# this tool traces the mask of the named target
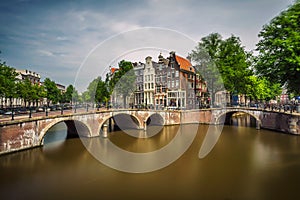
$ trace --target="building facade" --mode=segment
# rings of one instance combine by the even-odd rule
[[[207,90],[206,87],[206,83],[201,79],[197,80],[198,76],[196,75],[195,70],[190,61],[190,60],[179,56],[174,52],[170,52],[169,57],[165,58],[160,54],[158,57],[158,62],[154,62],[150,56],[146,57],[145,63],[134,64],[134,68],[136,77],[136,88],[134,102],[135,107],[139,107],[141,105],[157,109],[190,109],[197,108],[198,103],[204,95]]]
[[[143,86],[144,97],[144,101],[146,106],[149,107],[154,107],[155,105],[154,101],[155,87],[155,69],[153,65],[152,59],[149,55],[145,60],[146,61],[143,76],[143,82],[144,88]]]
[[[28,70],[16,70],[16,71],[18,74],[17,79],[20,81],[22,81],[26,79],[30,80],[31,83],[34,84],[40,85],[40,80],[41,78],[39,74],[35,72]]]
[[[142,107],[140,106],[144,104],[144,72],[145,64],[144,64],[140,62],[138,63],[133,63],[134,70],[136,78],[136,88],[134,94],[134,100],[133,105],[134,103],[135,107]]]

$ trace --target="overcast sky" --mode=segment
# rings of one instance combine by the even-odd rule
[[[186,55],[201,38],[213,32],[219,32],[225,39],[232,34],[239,37],[247,50],[253,50],[258,40],[257,36],[263,25],[268,23],[275,16],[292,4],[293,0],[185,0],[179,1],[165,0],[155,0],[143,1],[139,0],[119,1],[84,0],[80,1],[9,0],[0,2],[0,59],[16,69],[27,69],[40,73],[43,79],[47,77],[63,85],[73,84],[80,75],[86,81],[104,73],[110,64],[114,65],[127,54],[131,54],[127,58],[137,61],[144,61],[144,57],[151,53],[151,47],[167,56],[167,52],[171,49]],[[134,37],[145,42],[146,35],[153,38],[145,43],[130,46],[134,41]],[[97,57],[98,61],[89,62],[96,68],[84,68],[85,64],[91,57]],[[81,91],[86,88],[87,82],[81,82],[77,88]],[[185,50],[179,49],[185,42],[190,44],[185,46]],[[143,27],[156,27],[148,29],[146,33]],[[158,55],[151,55],[155,61]],[[134,33],[125,38],[128,32]],[[142,49],[138,55],[134,53]],[[169,38],[161,35],[170,35]],[[156,37],[160,42],[155,42]],[[90,74],[84,74],[87,70]],[[173,43],[178,43],[176,47]]]

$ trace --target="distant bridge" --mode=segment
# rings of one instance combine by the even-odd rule
[[[228,108],[218,108],[198,110],[188,110],[174,111],[168,110],[164,111],[152,110],[115,110],[93,111],[82,113],[75,113],[62,115],[39,117],[34,118],[0,122],[0,154],[33,147],[43,145],[43,139],[49,129],[60,122],[64,122],[67,127],[68,136],[93,137],[100,136],[103,128],[112,120],[121,130],[130,129],[141,129],[146,130],[149,125],[160,125],[195,124],[226,124],[234,113],[240,112],[250,114],[256,121],[256,129],[265,128],[281,131],[292,134],[300,134],[300,115],[261,110],[253,108],[235,107]]]

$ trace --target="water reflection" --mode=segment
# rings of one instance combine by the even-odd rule
[[[248,114],[240,112],[236,112],[238,113],[233,114],[231,118],[231,125],[236,126],[247,126],[256,127],[256,119],[252,116]]]
[[[128,199],[241,199],[299,199],[300,195],[298,191],[300,184],[300,137],[288,135],[266,130],[258,130],[254,128],[242,126],[224,126],[222,133],[211,152],[203,159],[198,159],[198,154],[208,128],[206,125],[201,125],[192,144],[183,155],[170,165],[159,170],[149,173],[135,174],[121,172],[108,167],[97,160],[88,152],[80,139],[76,138],[65,140],[62,146],[54,151],[46,151],[44,147],[32,149],[0,156],[0,190],[1,198],[6,199]],[[174,132],[180,128],[174,126],[164,128],[163,132],[149,138],[134,138],[122,132],[116,132],[110,135],[108,139],[98,138],[86,139],[86,143],[92,145],[102,145],[103,154],[110,154],[107,147],[107,142],[112,141],[118,148],[127,150],[133,153],[152,152],[161,149],[170,144],[175,137]],[[188,134],[192,126],[188,125],[182,130],[181,134]],[[145,165],[150,165],[153,160],[149,160]],[[120,159],[110,155],[111,159]],[[178,149],[182,143],[178,142]]]
[[[83,143],[94,157],[102,163],[110,167],[124,172],[139,173],[151,172],[167,166],[179,158],[187,149],[193,141],[197,133],[198,125],[183,125],[179,126],[172,126],[173,127],[178,127],[176,131],[168,129],[171,127],[165,127],[163,131],[155,136],[147,139],[144,138],[134,139],[140,142],[135,142],[135,145],[131,145],[140,149],[146,150],[146,146],[151,148],[159,146],[163,146],[163,147],[144,153],[136,153],[123,149],[116,145],[108,139],[99,138],[86,140],[87,139],[82,139]],[[117,135],[119,143],[127,148],[132,142],[129,141],[133,138],[126,140],[120,138],[125,134],[122,131],[114,133]],[[174,135],[173,139],[169,141],[162,139],[161,135]],[[124,138],[130,138],[126,134]]]

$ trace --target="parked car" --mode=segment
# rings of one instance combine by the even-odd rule
[[[2,115],[6,112],[4,110],[0,110],[0,115]]]
[[[12,115],[12,111],[8,111],[3,114],[5,115]],[[14,111],[14,114],[18,114],[18,112]]]
[[[57,108],[57,106],[55,105],[51,105],[53,106],[49,106],[49,108],[51,111],[55,111]]]
[[[27,114],[30,112],[25,108],[21,108],[17,110],[19,114]]]
[[[44,112],[44,107],[40,107],[42,106],[36,108],[37,113],[38,112]]]

